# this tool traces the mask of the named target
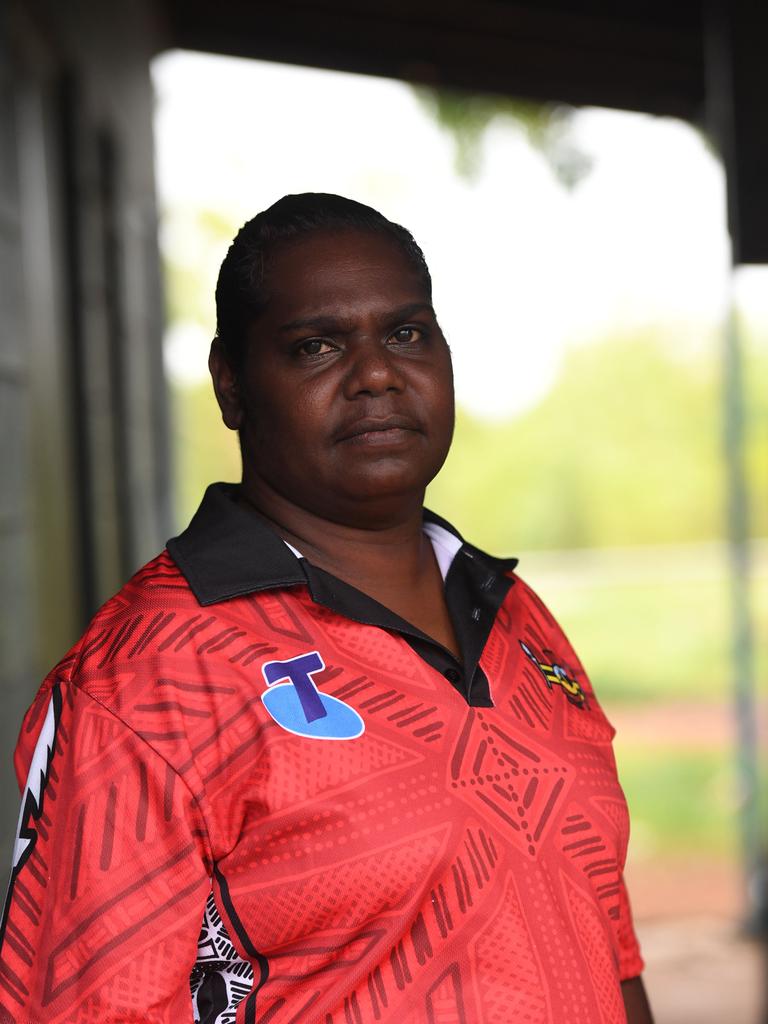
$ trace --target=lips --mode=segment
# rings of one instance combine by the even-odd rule
[[[385,417],[366,417],[355,420],[343,426],[339,431],[336,438],[337,442],[358,440],[362,442],[381,443],[400,440],[410,433],[418,432],[419,428],[417,423],[412,418],[400,415],[392,415]]]

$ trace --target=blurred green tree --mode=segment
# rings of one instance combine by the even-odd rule
[[[592,166],[591,158],[575,142],[572,127],[574,108],[558,103],[540,103],[501,96],[419,86],[414,86],[414,93],[422,106],[452,138],[454,143],[454,163],[457,174],[469,179],[476,177],[482,165],[484,135],[492,124],[501,122],[513,125],[524,134],[531,146],[541,152],[558,180],[567,188],[573,188],[588,174]]]
[[[719,428],[720,398],[717,362],[706,354],[679,357],[671,339],[657,331],[625,337],[614,337],[570,350],[552,389],[534,408],[504,423],[483,422],[460,411],[454,445],[442,472],[429,488],[428,501],[454,521],[478,543],[503,554],[525,549],[622,546],[714,540],[723,535],[723,475]],[[747,451],[749,466],[768,465],[768,433],[752,430]],[[763,484],[754,490],[753,532],[758,536],[765,533],[766,480],[754,473]],[[750,379],[766,379],[768,352],[755,346],[750,352]],[[768,412],[765,394],[755,387],[750,397],[750,419],[765,422]]]

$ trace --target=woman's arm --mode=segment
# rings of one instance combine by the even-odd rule
[[[653,1018],[642,978],[640,976],[623,981],[621,985],[628,1024],[653,1024]]]
[[[0,929],[0,1020],[40,1024],[60,1024],[85,1018],[107,1024],[139,1019],[146,1024],[193,1024],[190,974],[197,956],[197,939],[210,886],[206,860],[205,831],[195,799],[186,783],[146,741],[78,687],[65,681],[43,689],[24,722],[16,760],[23,791],[14,867]]]

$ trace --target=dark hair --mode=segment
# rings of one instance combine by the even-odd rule
[[[374,232],[389,238],[399,246],[421,276],[431,299],[431,277],[422,251],[408,230],[390,221],[373,208],[341,196],[322,193],[305,193],[285,196],[242,226],[232,243],[220,268],[216,291],[217,324],[216,337],[233,369],[240,371],[244,357],[247,329],[268,303],[268,293],[265,284],[267,262],[271,253],[282,243],[319,231],[338,230]]]

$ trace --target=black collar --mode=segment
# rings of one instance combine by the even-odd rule
[[[245,503],[237,500],[238,485],[217,483],[207,488],[202,502],[187,528],[177,537],[168,541],[167,548],[186,579],[199,603],[205,606],[265,589],[306,584],[306,578],[299,560],[277,534]]]
[[[178,536],[168,541],[167,547],[200,604],[204,606],[267,589],[308,584],[307,573],[303,563],[274,531],[244,502],[237,500],[239,485],[216,483],[207,488],[202,502],[187,528]],[[478,560],[490,570],[503,575],[516,566],[518,560],[496,558],[465,542],[453,525],[425,508],[424,519],[440,526],[463,542],[458,555]]]
[[[451,524],[425,509],[424,520],[443,528],[459,542],[445,580],[446,601],[460,646],[461,660],[432,638],[363,592],[297,556],[287,545],[246,503],[237,500],[238,485],[217,483],[210,485],[196,514],[185,531],[168,542],[167,548],[202,606],[269,589],[305,585],[314,601],[348,618],[399,633],[422,658],[443,674],[471,705],[492,706],[488,683],[477,665],[499,609],[514,579],[508,573],[517,565],[517,559],[498,559],[465,542]]]

